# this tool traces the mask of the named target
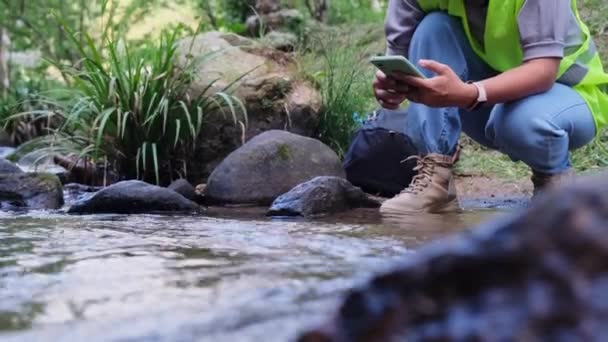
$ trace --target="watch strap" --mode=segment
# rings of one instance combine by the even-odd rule
[[[478,109],[482,106],[487,102],[487,92],[484,86],[479,82],[474,82],[470,81],[466,83],[468,83],[472,84],[476,87],[478,91],[478,95],[475,101],[467,110],[472,111],[474,111]]]

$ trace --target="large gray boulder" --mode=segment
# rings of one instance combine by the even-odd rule
[[[268,212],[268,216],[300,216],[307,217],[325,214],[335,213],[359,207],[379,207],[380,203],[372,199],[359,188],[354,186],[344,178],[336,177],[321,176],[304,183],[298,185],[287,193],[282,195],[275,200]]]
[[[201,209],[197,204],[187,199],[173,190],[149,184],[141,181],[131,180],[116,183],[98,192],[89,198],[78,202],[71,206],[67,213],[76,214],[94,214],[107,213],[124,214],[147,213],[178,212],[196,212]]]
[[[310,180],[318,176],[325,176],[346,177],[339,158],[330,148],[317,140],[278,130],[271,130],[253,138],[245,145],[232,153],[214,170],[208,180],[205,194],[209,200],[222,203],[233,204],[248,204],[269,205],[275,199],[299,184]]]
[[[0,175],[4,174],[8,174],[23,173],[23,171],[17,166],[11,162],[3,158],[0,158]]]
[[[363,341],[604,341],[608,335],[608,203],[608,177],[604,174],[541,196],[533,204],[532,208],[520,214],[501,218],[455,236],[422,248],[413,255],[408,255],[407,262],[393,271],[378,275],[367,284],[349,293],[333,318],[324,325],[303,335],[300,342]]]
[[[280,129],[306,136],[313,136],[318,128],[322,106],[320,93],[311,84],[300,77],[294,60],[290,55],[277,50],[271,49],[250,39],[233,34],[217,32],[208,32],[194,37],[186,38],[179,42],[178,47],[181,64],[187,64],[194,57],[205,56],[205,61],[197,66],[195,79],[188,90],[192,96],[197,96],[204,92],[209,95],[222,90],[237,81],[230,89],[231,94],[242,101],[247,113],[237,110],[236,118],[225,112],[206,113],[206,120],[198,140],[188,175],[190,180],[203,181],[227,155],[255,136],[267,130]]]
[[[52,174],[36,173],[17,173],[9,174],[5,173],[0,175],[0,209],[58,209],[62,207],[63,203],[63,194],[62,185],[58,177]]]

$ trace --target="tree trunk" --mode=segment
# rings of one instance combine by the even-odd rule
[[[257,0],[255,6],[256,11],[261,15],[276,12],[281,9],[280,8],[280,1],[278,0]]]
[[[8,89],[10,85],[9,81],[10,79],[8,61],[9,63],[10,45],[10,41],[8,33],[4,28],[0,28],[0,97],[5,97],[7,93]]]
[[[330,0],[306,0],[306,5],[312,17],[316,20],[321,22],[325,22],[327,18],[327,14],[330,7]]]

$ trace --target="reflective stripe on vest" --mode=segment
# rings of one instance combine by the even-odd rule
[[[574,86],[582,82],[586,76],[589,72],[589,68],[588,65],[596,55],[598,52],[595,43],[591,41],[588,49],[584,52],[576,59],[575,63],[570,66],[562,75],[557,81],[560,83],[570,86]]]

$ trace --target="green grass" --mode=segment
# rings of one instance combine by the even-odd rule
[[[525,179],[531,174],[529,168],[521,162],[514,162],[508,157],[502,153],[485,148],[463,135],[461,142],[463,149],[461,153],[461,158],[456,168],[456,173],[462,175],[470,175],[493,176],[509,181],[513,181]],[[608,129],[606,129],[596,137],[596,139],[584,147],[571,153],[571,163],[577,172],[586,172],[608,167]]]
[[[61,106],[53,99],[49,95],[64,87],[60,83],[42,78],[38,71],[29,71],[19,68],[13,68],[11,79],[11,86],[8,91],[6,96],[0,98],[0,125],[9,135],[14,145],[19,145],[32,139],[52,133],[52,129],[57,127],[57,123],[51,116],[41,116],[36,113],[41,111],[46,112],[53,112],[60,109]],[[15,116],[18,113],[30,113],[21,115]]]
[[[374,70],[368,61],[369,56],[378,52],[370,43],[369,36],[378,32],[368,27],[359,30],[360,34],[346,35],[344,30],[349,28],[340,28],[314,30],[308,34],[308,40],[299,53],[299,64],[302,77],[312,80],[317,86],[321,92],[323,104],[321,119],[317,137],[331,147],[341,156],[345,153],[351,140],[354,130],[358,127],[357,114],[362,115],[374,109],[376,105],[371,86]]]

